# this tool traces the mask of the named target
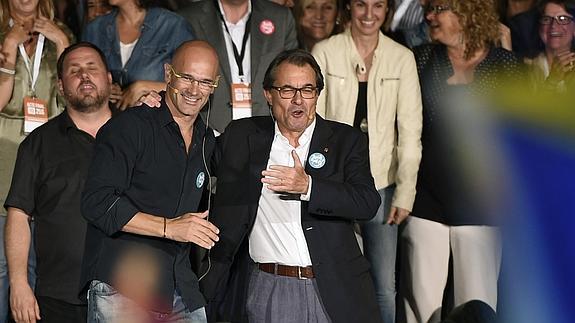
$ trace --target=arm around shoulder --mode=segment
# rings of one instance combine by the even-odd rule
[[[125,194],[129,187],[132,173],[137,157],[140,144],[138,138],[138,122],[132,122],[126,126],[126,115],[121,114],[101,128],[96,140],[93,159],[88,174],[82,196],[82,215],[91,223],[107,234],[111,235],[121,230],[139,211]]]

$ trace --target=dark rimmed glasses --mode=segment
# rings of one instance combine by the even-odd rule
[[[277,90],[279,94],[282,99],[293,99],[296,95],[298,91],[304,99],[314,99],[317,94],[317,87],[308,86],[300,88],[296,88],[289,86],[285,86],[281,87],[272,87],[272,89]]]
[[[428,14],[432,13],[436,15],[437,15],[443,12],[448,11],[452,9],[451,6],[447,5],[428,5],[425,9],[425,13]]]
[[[554,17],[545,15],[540,18],[539,22],[543,25],[550,25],[554,21],[559,25],[567,25],[571,23],[573,21],[573,17],[566,15],[559,15]]]

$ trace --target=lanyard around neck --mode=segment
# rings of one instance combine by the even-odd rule
[[[30,89],[35,93],[35,86],[38,79],[44,44],[45,40],[45,36],[43,34],[39,34],[35,52],[33,65],[31,65],[31,61],[22,43],[18,45],[19,51],[22,57],[26,67],[29,76],[31,81],[30,85]],[[11,28],[15,24],[11,18],[9,24]]]
[[[229,36],[231,41],[233,51],[235,60],[237,65],[240,78],[243,78],[244,75],[243,70],[243,60],[245,56],[246,47],[247,41],[249,37],[250,32],[251,12],[245,26],[245,29],[242,41],[242,46],[239,52],[237,48],[230,33],[223,15],[216,0],[214,1],[215,5],[218,10],[219,17],[223,24],[226,32]]]

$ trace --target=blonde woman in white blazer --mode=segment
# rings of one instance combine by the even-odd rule
[[[317,113],[329,120],[334,120],[358,127],[368,135],[371,172],[383,201],[374,220],[362,224],[362,234],[365,254],[370,261],[378,299],[384,322],[395,323],[395,263],[397,244],[397,226],[410,214],[415,197],[417,176],[421,155],[422,106],[419,82],[414,56],[411,51],[383,35],[380,30],[393,4],[385,0],[350,0],[346,7],[351,17],[349,29],[315,45],[312,52],[321,67],[325,80],[325,86],[317,103]]]

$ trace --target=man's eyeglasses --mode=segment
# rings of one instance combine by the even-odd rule
[[[428,5],[425,9],[426,14],[432,13],[436,15],[437,15],[445,11],[451,10],[452,9],[451,6],[447,5],[438,5],[432,6],[434,5]]]
[[[207,91],[217,87],[218,86],[219,76],[215,81],[209,80],[200,80],[196,79],[190,75],[177,73],[174,69],[172,65],[170,65],[171,74],[179,81],[184,85],[188,87],[193,85],[196,82],[200,89]]]
[[[296,88],[289,86],[285,86],[283,87],[272,87],[272,89],[277,90],[279,94],[282,99],[291,99],[295,97],[297,92],[300,92],[302,98],[307,99],[314,99],[317,93],[317,87],[305,86],[307,87],[300,88]]]
[[[542,16],[539,21],[541,25],[550,25],[554,20],[557,24],[562,25],[566,25],[570,24],[573,20],[573,17],[565,15],[559,15],[554,17],[550,16]]]

